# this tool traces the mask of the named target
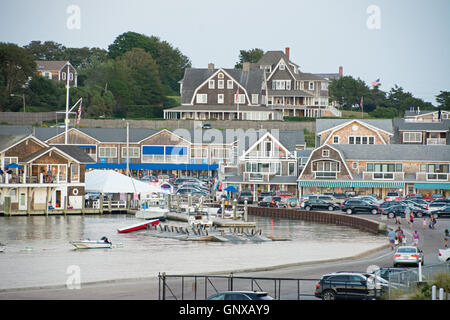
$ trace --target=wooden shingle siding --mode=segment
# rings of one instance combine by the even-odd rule
[[[6,151],[5,156],[8,157],[18,157],[19,162],[30,155],[43,149],[44,147],[35,142],[33,139],[29,138],[15,146]]]
[[[79,145],[97,144],[97,141],[82,132],[77,130],[71,129],[72,130],[68,130],[68,144],[81,144]],[[64,144],[65,142],[65,134],[63,133],[59,135],[52,138],[47,141],[50,144]]]
[[[223,79],[219,79],[220,72],[213,77],[208,80],[212,80],[215,82],[214,89],[209,89],[209,81],[208,81],[202,86],[197,90],[197,94],[207,94],[207,103],[204,105],[235,105],[234,101],[236,92],[238,87],[238,85],[233,79],[229,77],[224,73],[222,71]],[[224,80],[224,89],[218,89],[218,80]],[[233,89],[227,89],[227,80],[233,80]],[[218,94],[224,94],[224,99],[223,103],[218,103]],[[247,105],[250,103],[245,96],[245,103],[240,103],[240,105]],[[244,90],[241,86],[239,89],[239,94],[245,94]],[[197,104],[196,100],[196,95],[193,102],[195,106]]]

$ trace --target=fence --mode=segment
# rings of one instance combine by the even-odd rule
[[[61,113],[51,112],[0,112],[0,123],[6,123],[12,125],[26,125],[41,124],[45,121],[54,121],[56,122],[64,118],[65,115]]]

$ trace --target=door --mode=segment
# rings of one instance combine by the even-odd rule
[[[56,190],[55,193],[55,209],[61,209],[62,207],[62,199],[61,190]]]
[[[19,195],[19,207],[18,205],[19,210],[27,210],[27,196],[26,192],[20,192]]]
[[[361,299],[366,297],[368,293],[366,279],[363,278],[357,275],[350,275],[349,278],[348,286],[348,290],[349,298],[354,299]]]

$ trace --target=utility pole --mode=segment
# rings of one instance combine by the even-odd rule
[[[67,69],[66,80],[67,78],[66,87],[66,103],[65,122],[65,143],[67,146],[68,142],[68,130],[69,120],[68,116],[69,112],[69,91],[70,87],[69,82],[69,72],[70,74],[69,64],[67,65]]]

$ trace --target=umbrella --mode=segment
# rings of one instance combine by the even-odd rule
[[[14,163],[12,163],[8,164],[5,168],[5,169],[12,168],[21,168],[22,166],[18,164]]]
[[[225,189],[224,190],[228,192],[237,193],[238,191],[234,186],[230,186]]]

